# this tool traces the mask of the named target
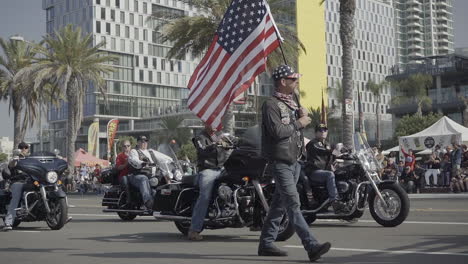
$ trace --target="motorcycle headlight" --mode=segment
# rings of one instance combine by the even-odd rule
[[[47,176],[47,180],[49,183],[53,183],[57,182],[58,178],[58,174],[54,171],[51,171],[47,173],[46,178]]]
[[[174,180],[179,181],[181,181],[183,176],[182,172],[180,170],[176,170],[174,174]]]

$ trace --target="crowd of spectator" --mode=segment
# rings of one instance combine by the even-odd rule
[[[101,183],[101,169],[100,165],[90,166],[85,165],[87,164],[81,164],[81,166],[75,168],[74,172],[72,173],[72,177],[67,178],[65,183],[66,185],[66,192],[78,192],[82,193],[93,192],[100,194],[103,192],[103,186]]]
[[[381,151],[375,150],[376,156],[376,160],[381,163],[383,169],[381,173],[383,179],[397,181],[405,188],[408,193],[420,192],[421,188],[445,187],[450,189],[450,191],[455,193],[468,191],[468,147],[465,145],[454,144],[443,149],[439,145],[435,146],[431,154],[417,159],[412,149],[406,150],[400,146],[403,156],[401,160],[394,152],[388,156],[384,156]]]

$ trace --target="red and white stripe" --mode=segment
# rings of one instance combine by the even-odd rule
[[[221,128],[221,120],[224,115],[227,108],[232,101],[249,87],[254,80],[256,76],[265,70],[266,58],[273,50],[279,46],[279,40],[276,31],[276,27],[270,13],[267,13],[257,28],[253,29],[252,33],[248,36],[232,55],[225,51],[217,42],[218,36],[216,35],[207,53],[195,70],[189,82],[188,88],[190,89],[188,100],[188,106],[195,114],[212,127],[219,129]]]

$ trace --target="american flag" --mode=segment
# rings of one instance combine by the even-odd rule
[[[256,76],[265,70],[266,58],[273,50],[279,46],[280,37],[275,24],[268,5],[264,0],[233,0],[222,20],[217,30],[214,38],[207,52],[191,77],[188,86],[190,90],[188,98],[188,107],[200,118],[213,128],[221,129],[221,121],[229,104],[250,86]]]

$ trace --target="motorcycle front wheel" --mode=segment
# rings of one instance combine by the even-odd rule
[[[61,199],[51,200],[49,204],[49,205],[51,212],[46,217],[46,222],[49,227],[53,230],[59,230],[66,224],[68,217],[68,208],[66,202],[64,198],[59,198]]]
[[[121,220],[126,221],[130,221],[134,220],[137,216],[138,215],[133,213],[127,212],[117,212],[118,215]],[[127,204],[127,194],[125,191],[121,196],[119,200],[118,207],[120,209],[134,209],[129,207]]]
[[[373,189],[369,196],[369,206],[370,212],[375,221],[381,225],[385,227],[394,227],[399,225],[405,221],[409,213],[410,202],[407,194],[399,184],[395,183],[385,183],[379,186],[380,191],[385,201],[384,203]]]

